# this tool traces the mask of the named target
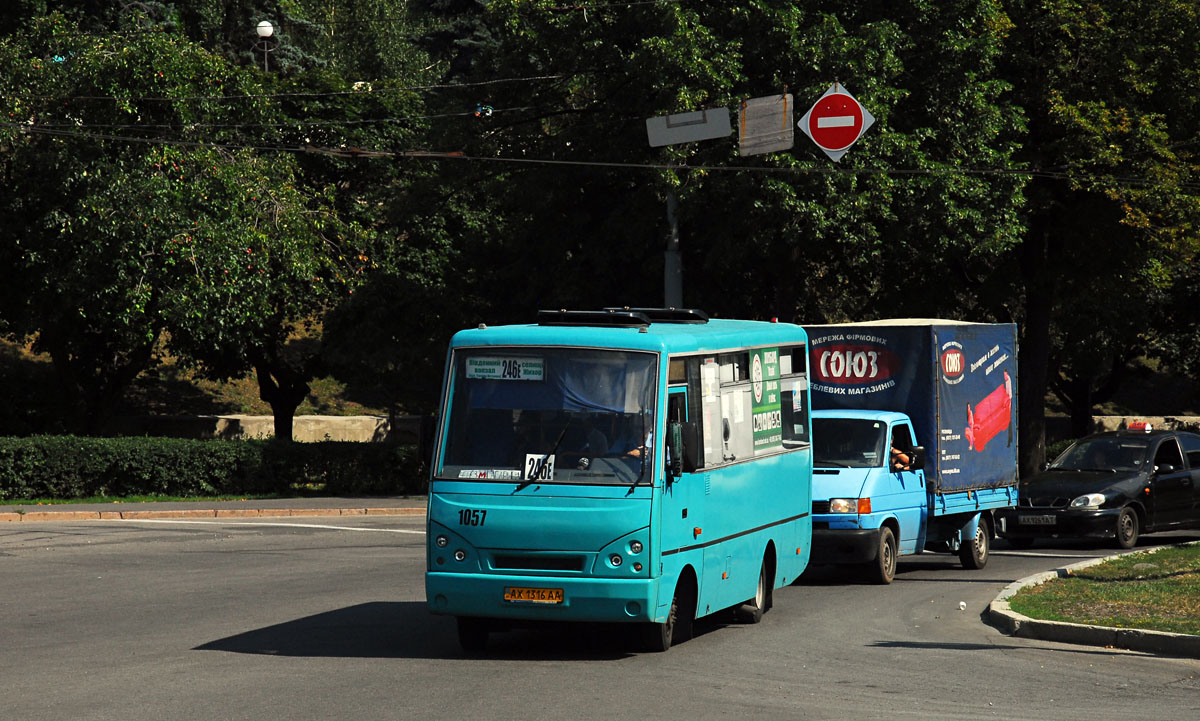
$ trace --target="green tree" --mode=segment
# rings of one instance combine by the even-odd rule
[[[0,129],[1,169],[9,192],[0,203],[0,214],[13,239],[3,245],[4,263],[11,273],[3,310],[13,334],[37,333],[37,347],[49,352],[68,392],[78,398],[82,427],[95,432],[129,382],[153,360],[153,348],[164,326],[160,315],[166,279],[159,252],[162,240],[186,220],[156,210],[154,186],[163,169],[145,161],[155,139],[200,118],[220,118],[220,104],[166,99],[172,95],[217,94],[247,81],[218,58],[167,34],[151,34],[99,37],[89,35],[59,14],[33,19],[23,32],[8,36],[0,45],[0,59],[5,123]],[[147,130],[143,135],[127,132],[135,122]]]
[[[276,438],[291,439],[294,411],[309,393],[308,382],[316,372],[316,344],[295,337],[340,300],[352,293],[367,262],[357,229],[338,220],[330,196],[304,192],[290,156],[261,156],[246,152],[233,155],[212,149],[185,154],[173,148],[163,148],[162,159],[178,169],[179,177],[166,177],[156,197],[158,206],[182,217],[190,213],[194,220],[165,241],[167,262],[175,271],[161,312],[170,333],[169,348],[211,378],[226,379],[254,371],[262,399],[272,407]],[[220,213],[195,214],[196,194]]]
[[[695,2],[567,7],[551,2],[493,2],[482,16],[468,17],[472,3],[428,3],[450,16],[436,42],[463,86],[462,103],[487,104],[495,112],[443,141],[481,161],[460,169],[442,164],[465,184],[486,189],[496,216],[487,231],[463,240],[465,256],[486,287],[505,289],[492,310],[498,319],[528,318],[534,306],[661,303],[665,198],[678,197],[685,263],[685,302],[725,315],[775,316],[808,322],[942,311],[981,319],[1005,314],[1003,304],[977,295],[1000,254],[1018,240],[1022,178],[1006,174],[1015,145],[1002,131],[1020,124],[1020,114],[1003,98],[1006,86],[993,72],[1009,24],[996,2],[964,1],[869,4],[768,2],[730,4]],[[732,138],[661,149],[647,147],[645,118],[705,108],[737,108],[742,100],[791,88],[802,111],[836,79],[846,84],[877,115],[877,125],[835,166],[800,134],[792,152],[738,159]],[[473,84],[495,77],[523,80],[481,86]],[[458,30],[456,43],[442,36]]]
[[[1008,2],[1008,11],[1015,23],[1003,72],[1013,80],[1016,97],[1030,119],[1019,160],[1036,174],[1030,186],[1025,238],[1014,256],[1014,296],[1021,301],[1021,443],[1023,472],[1034,471],[1044,456],[1044,398],[1051,383],[1072,398],[1077,425],[1090,409],[1092,392],[1112,379],[1097,369],[1117,367],[1117,376],[1129,356],[1145,346],[1145,334],[1154,327],[1173,284],[1196,260],[1199,199],[1195,189],[1200,132],[1200,27],[1196,3],[1171,1],[1119,4],[1091,2]]]
[[[126,385],[151,362],[158,337],[169,328],[172,347],[216,377],[257,369],[264,399],[272,405],[282,437],[290,438],[291,413],[302,398],[307,378],[282,352],[295,326],[317,315],[334,298],[347,295],[364,263],[353,226],[339,221],[329,189],[313,190],[301,181],[293,155],[247,145],[246,128],[277,134],[278,119],[253,70],[242,69],[172,32],[91,35],[58,14],[34,20],[26,33],[10,36],[0,48],[8,122],[3,129],[3,172],[11,190],[0,211],[17,238],[3,250],[16,274],[4,310],[14,333],[37,333],[38,346],[50,352],[68,387],[79,389],[86,429],[96,431]]]

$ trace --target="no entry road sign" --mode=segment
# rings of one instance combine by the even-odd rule
[[[838,161],[850,147],[874,122],[874,116],[842,87],[835,83],[823,94],[798,123],[799,128],[834,161]]]

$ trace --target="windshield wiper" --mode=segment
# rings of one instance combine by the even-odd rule
[[[852,467],[847,463],[832,461],[820,460],[822,461],[813,461],[813,467],[826,468],[832,467],[843,468],[847,468]]]
[[[538,478],[544,468],[550,457],[554,456],[570,425],[574,417],[569,415],[563,428],[549,452],[544,455],[541,462],[534,471],[533,477],[524,480],[515,487],[514,492],[519,491],[537,481],[546,479]]]

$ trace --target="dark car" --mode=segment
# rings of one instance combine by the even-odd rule
[[[1094,434],[1074,443],[1039,474],[1020,482],[1017,507],[996,512],[997,533],[1015,546],[1028,547],[1038,538],[1113,538],[1121,549],[1135,546],[1140,533],[1200,526],[1200,434],[1153,429],[1138,425],[1135,429]]]

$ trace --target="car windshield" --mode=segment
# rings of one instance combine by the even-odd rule
[[[831,418],[812,418],[813,458],[815,467],[877,467],[883,465],[886,455],[884,451],[886,424],[878,421],[859,419]]]
[[[1071,446],[1049,465],[1049,469],[1070,471],[1113,470],[1140,470],[1146,462],[1148,443],[1147,439],[1110,437],[1084,438]]]
[[[443,478],[496,481],[628,484],[650,478],[655,443],[653,436],[657,356],[651,353],[559,348],[492,348],[455,350],[443,454],[437,476]]]

